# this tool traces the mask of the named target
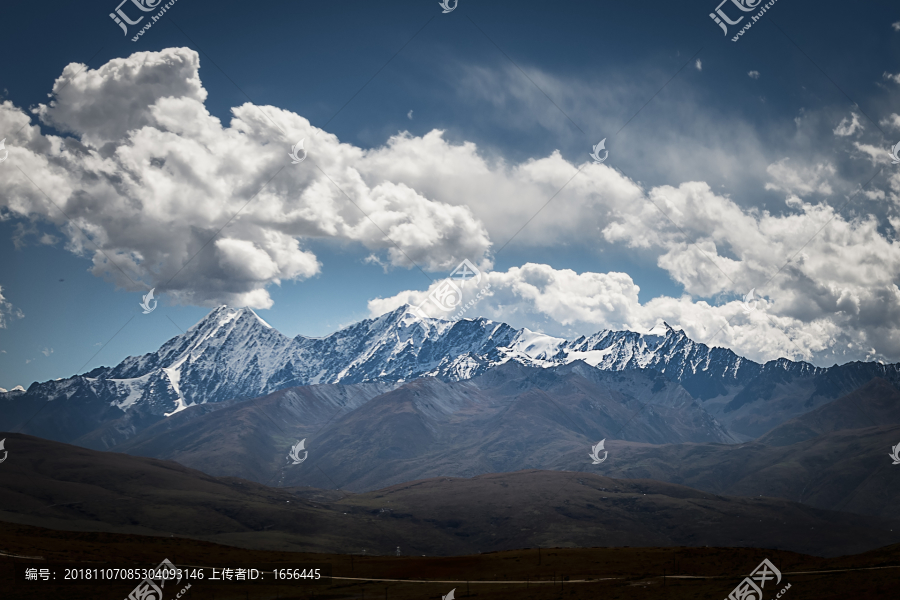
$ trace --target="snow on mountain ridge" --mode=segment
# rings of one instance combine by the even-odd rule
[[[561,338],[557,338],[523,328],[517,335],[511,346],[511,350],[517,350],[531,357],[536,360],[549,360],[558,352],[560,345],[567,341]]]
[[[571,341],[481,318],[450,321],[419,316],[407,305],[378,317],[361,321],[319,339],[300,335],[290,339],[257,316],[253,309],[219,306],[183,334],[169,340],[155,352],[127,358],[113,368],[104,367],[64,381],[39,383],[39,395],[51,399],[83,387],[125,411],[139,405],[152,405],[155,413],[170,415],[194,404],[260,396],[286,387],[326,383],[403,382],[427,375],[453,381],[467,379],[512,360],[529,366],[550,367],[581,360],[601,370],[654,369],[680,381],[701,373],[736,380],[745,370],[758,371],[763,366],[741,358],[729,350],[697,344],[670,326],[645,333],[605,330]]]

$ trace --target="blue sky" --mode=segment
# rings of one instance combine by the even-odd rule
[[[888,151],[900,138],[900,76],[900,8],[884,3],[861,8],[849,3],[780,0],[735,43],[709,17],[717,2],[476,3],[464,1],[444,15],[436,0],[386,3],[246,3],[179,0],[136,42],[108,17],[118,3],[8,3],[6,47],[12,50],[2,68],[2,132],[11,155],[0,166],[0,316],[0,387],[72,375],[154,349],[198,320],[217,302],[249,304],[286,335],[322,335],[407,301],[418,304],[463,257],[482,267],[495,291],[472,312],[561,336],[612,328],[648,329],[663,318],[699,341],[728,346],[757,361],[786,356],[825,365],[852,360],[900,361],[900,247],[895,241],[900,185]],[[165,145],[156,164],[185,164],[166,174],[167,189],[120,185],[115,169],[128,163],[120,151],[150,156],[154,139]],[[271,198],[264,193],[245,209],[246,222],[217,235],[235,244],[174,250],[166,235],[209,239],[275,171]],[[111,256],[155,256],[167,265],[91,266],[95,245]],[[141,64],[165,50],[169,63],[132,79],[109,67]],[[311,159],[281,174],[290,146],[306,135]],[[188,104],[222,121],[198,134]],[[235,107],[247,104],[243,118],[262,121],[244,130],[229,128]],[[361,206],[380,207],[363,219],[330,184],[335,182]],[[611,158],[594,166],[587,152],[604,137]],[[44,193],[96,239],[90,243],[44,198]],[[155,286],[160,306],[145,316],[137,304]],[[66,66],[75,63],[60,95],[48,97]],[[167,287],[175,265],[188,264],[176,289]],[[185,100],[163,106],[153,114],[149,104],[163,97]],[[170,191],[184,185],[195,191],[173,201]],[[155,174],[129,170],[139,184]],[[281,218],[290,206],[303,214],[294,220]],[[135,19],[139,12],[130,1],[122,8]],[[749,15],[726,3],[730,17]],[[193,88],[183,84],[198,63]]]

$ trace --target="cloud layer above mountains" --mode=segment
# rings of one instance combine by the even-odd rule
[[[239,106],[227,128],[204,108],[206,93],[199,79],[199,57],[193,50],[175,48],[113,60],[95,71],[70,64],[54,86],[54,100],[36,110],[42,122],[72,136],[43,135],[37,126],[27,127],[9,141],[14,168],[4,169],[5,205],[12,215],[50,220],[65,232],[70,250],[93,257],[95,275],[109,276],[119,287],[134,291],[155,287],[179,302],[206,305],[219,303],[266,308],[272,305],[266,286],[285,280],[305,279],[318,273],[322,264],[301,243],[309,238],[332,238],[359,243],[374,252],[385,252],[390,264],[438,270],[449,267],[457,256],[482,255],[490,245],[486,231],[467,208],[428,199],[400,181],[373,181],[362,168],[367,153],[313,127],[301,116],[273,107]],[[15,131],[28,123],[28,116],[7,102],[1,111],[4,131]],[[310,159],[298,165],[290,164],[289,147],[305,137]]]
[[[779,159],[768,165],[762,189],[783,195],[786,211],[771,212],[715,191],[701,180],[646,187],[608,164],[570,163],[559,151],[513,164],[485,154],[473,142],[449,143],[438,129],[420,136],[400,132],[378,148],[364,149],[340,141],[301,116],[273,106],[240,105],[227,125],[208,113],[197,53],[183,47],[115,59],[95,70],[71,63],[55,83],[51,101],[29,113],[7,101],[0,108],[0,126],[6,135],[10,159],[0,169],[3,217],[56,227],[69,251],[92,258],[93,272],[132,292],[155,287],[175,302],[200,305],[226,304],[266,309],[273,304],[266,287],[287,280],[304,280],[327,268],[309,248],[310,239],[331,239],[358,245],[388,268],[422,268],[437,280],[428,291],[408,290],[368,303],[375,315],[407,302],[417,306],[464,257],[483,269],[492,291],[468,312],[558,334],[587,333],[603,328],[647,330],[661,319],[682,328],[696,341],[726,346],[757,361],[786,356],[824,363],[854,359],[900,360],[900,249],[894,229],[900,224],[900,177],[885,148],[861,136],[873,126],[850,112],[829,123],[821,114],[798,118],[798,129],[819,118],[830,135],[848,145],[848,160],[872,173],[884,172],[853,201],[879,202],[879,217],[835,209],[861,186],[848,190],[839,166],[824,160]],[[551,264],[554,247],[617,245],[650,257],[684,292],[678,297],[661,296],[641,302],[633,276],[623,272],[580,273],[537,262],[493,272],[494,254],[512,238],[517,246],[544,249]],[[290,164],[289,148],[303,137],[309,156],[301,164]],[[749,312],[740,299],[753,288],[761,298]],[[900,133],[900,116],[890,115],[880,125]],[[54,243],[53,235],[42,234],[38,241]],[[22,227],[23,237],[37,228]]]

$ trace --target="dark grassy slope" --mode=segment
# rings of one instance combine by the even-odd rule
[[[611,455],[603,472],[611,477],[652,479],[685,485],[712,493],[755,497],[759,495],[786,499],[821,508],[892,518],[900,501],[900,465],[893,465],[889,455],[890,447],[900,442],[900,425],[835,432],[789,446],[771,447],[756,443],[733,445],[684,444],[661,446],[615,441],[605,444]]]
[[[772,496],[800,502],[819,508],[892,518],[900,501],[900,465],[893,465],[889,456],[890,448],[900,442],[900,393],[884,380],[876,379],[856,391],[778,427],[754,442],[736,445],[708,444],[683,444],[660,446],[617,441],[606,442],[611,455],[605,464],[604,474],[614,477],[648,478],[680,484],[714,493],[744,496]],[[567,468],[571,463],[560,462],[555,468]]]
[[[84,567],[130,564],[157,565],[164,557],[181,566],[200,565],[220,567],[225,564],[259,565],[276,563],[294,566],[311,562],[331,564],[334,578],[329,586],[303,587],[296,584],[260,587],[231,583],[219,585],[194,583],[184,598],[203,600],[294,599],[306,598],[415,600],[439,598],[455,588],[457,599],[479,597],[506,600],[598,600],[645,600],[649,599],[686,600],[723,598],[766,557],[783,573],[780,588],[792,584],[784,599],[811,600],[856,598],[867,599],[894,598],[900,573],[900,544],[856,555],[826,559],[772,549],[728,548],[537,548],[453,557],[374,556],[371,548],[367,556],[276,552],[242,549],[189,539],[104,533],[72,533],[0,522],[0,587],[4,600],[30,600],[48,598],[60,600],[124,599],[135,585],[95,585],[43,588],[41,594],[11,583],[13,561],[41,567],[50,562],[82,561]],[[5,557],[2,553],[42,557],[36,560]]]
[[[834,431],[900,424],[900,391],[884,379],[876,378],[855,391],[803,415],[786,422],[760,437],[757,441],[772,446],[784,446],[807,440]]]
[[[859,552],[900,541],[900,522],[821,510],[777,499],[722,497],[673,484],[635,480],[619,480],[583,473],[528,471],[463,479],[443,478],[412,482],[328,502],[309,500],[310,494],[297,494],[231,478],[215,478],[171,462],[94,451],[22,435],[0,433],[11,455],[0,470],[0,520],[63,529],[185,536],[247,547],[299,551],[361,552],[365,548],[384,553],[399,545],[411,554],[451,555],[539,546],[716,546],[769,547],[827,556]],[[328,494],[312,491],[322,499]]]

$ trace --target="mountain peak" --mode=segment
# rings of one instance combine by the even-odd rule
[[[260,324],[269,329],[273,329],[271,325],[266,321],[259,316],[252,308],[247,308],[243,310],[247,310],[253,317],[255,317]]]
[[[646,335],[666,337],[670,334],[684,333],[682,331],[674,328],[665,321],[660,319],[650,330]]]
[[[248,307],[230,307],[226,305],[220,305],[212,310],[204,317],[189,329],[206,331],[219,329],[232,323],[236,324],[241,323],[245,325],[253,325],[257,324],[269,329],[274,329],[252,309]]]
[[[432,317],[425,314],[419,309],[407,303],[402,305],[388,314],[392,316],[396,316],[398,320],[404,320],[425,321],[429,320],[440,321],[449,321],[449,319],[438,317]]]
[[[663,337],[667,336],[672,329],[666,322],[662,321],[656,324],[644,335],[651,336]]]

